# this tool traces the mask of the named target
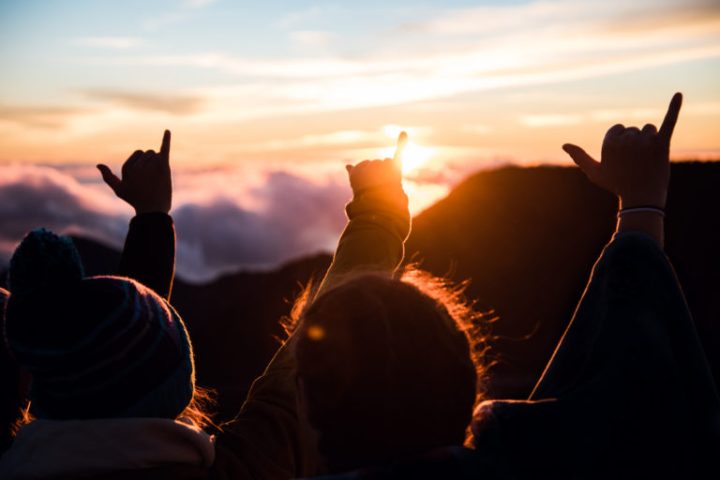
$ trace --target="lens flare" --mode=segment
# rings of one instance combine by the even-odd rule
[[[307,337],[312,340],[317,341],[324,339],[325,335],[325,331],[322,327],[315,325],[308,327],[306,333]]]

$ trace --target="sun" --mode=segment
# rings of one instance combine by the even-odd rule
[[[406,145],[403,153],[402,166],[402,174],[406,175],[416,170],[426,164],[435,154],[435,149],[419,145],[413,141],[413,129],[409,128],[405,128],[395,125],[386,125],[383,129],[384,133],[390,138],[396,140],[400,132],[404,130],[407,132],[410,139]],[[382,149],[380,153],[381,158],[393,158],[395,151],[395,146]]]
[[[402,165],[402,173],[405,175],[414,171],[426,164],[434,155],[434,149],[418,145],[411,141],[409,141],[404,150]]]

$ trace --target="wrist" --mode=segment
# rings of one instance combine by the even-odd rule
[[[146,214],[163,214],[168,215],[170,210],[169,208],[161,207],[134,207],[136,216]]]
[[[658,194],[656,195],[634,196],[619,196],[619,209],[622,210],[637,208],[655,208],[660,210],[664,210],[666,205],[666,194]]]
[[[399,182],[388,181],[386,182],[369,183],[364,185],[356,185],[352,187],[353,196],[356,197],[370,193],[378,193],[389,192],[393,193],[400,192],[404,194],[404,190],[402,184]]]
[[[665,217],[665,210],[657,207],[653,205],[639,205],[632,207],[628,207],[622,208],[618,211],[617,216],[622,217],[626,215],[651,214],[657,215],[663,218]]]
[[[639,209],[634,211],[628,208],[624,214],[622,209],[618,215],[618,220],[615,235],[632,232],[642,233],[652,238],[662,247],[664,243],[664,213],[660,214],[656,211]]]

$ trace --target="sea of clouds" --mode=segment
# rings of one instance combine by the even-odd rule
[[[251,179],[243,172],[225,168],[174,172],[175,197],[172,214],[177,230],[177,272],[182,278],[197,282],[207,281],[225,272],[241,269],[260,270],[273,268],[289,260],[323,251],[332,251],[345,223],[344,208],[351,194],[346,180],[340,177],[310,178],[288,172],[268,171]],[[6,266],[16,245],[29,230],[43,226],[59,233],[87,236],[118,249],[122,247],[132,209],[114,196],[100,181],[97,171],[93,167],[75,166],[58,166],[18,165],[0,165],[0,265]]]

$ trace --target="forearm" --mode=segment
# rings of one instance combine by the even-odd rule
[[[169,215],[162,213],[149,213],[138,215],[131,220],[122,255],[118,274],[132,278],[144,284],[166,299],[170,299],[174,277],[175,261],[175,233],[172,219]]]
[[[371,271],[392,273],[402,262],[404,255],[404,243],[410,231],[410,217],[407,197],[398,184],[397,188],[380,187],[356,194],[346,208],[349,221],[340,239],[332,262],[318,290],[318,295],[334,284],[341,278],[349,274],[361,271]]]
[[[653,336],[628,334],[635,328],[640,329],[646,319],[675,312],[675,316],[689,315],[678,283],[671,266],[657,241],[643,231],[629,230],[616,232],[615,238],[605,247],[594,267],[588,283],[571,321],[559,343],[542,376],[531,395],[532,399],[556,397],[575,390],[588,383],[593,375],[601,374],[602,369],[592,369],[591,359],[614,364],[616,357],[622,356],[618,346],[631,344],[635,349]],[[657,306],[664,303],[670,306]]]

